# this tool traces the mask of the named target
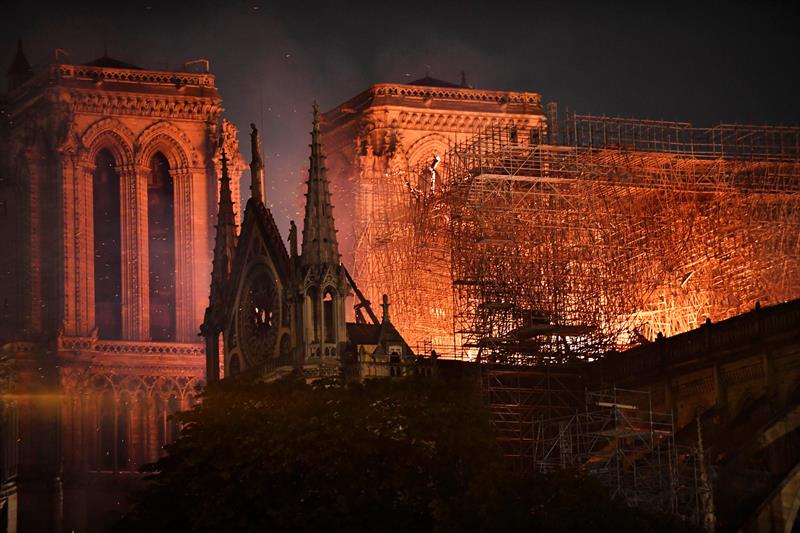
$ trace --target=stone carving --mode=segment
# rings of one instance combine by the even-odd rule
[[[116,160],[124,164],[132,164],[134,160],[134,154],[133,143],[135,136],[133,132],[123,123],[117,119],[112,117],[105,117],[95,122],[86,129],[81,137],[81,142],[83,146],[90,150],[89,161],[93,161],[96,154],[100,149],[100,144],[99,140],[107,136],[111,138],[112,142],[108,143],[110,146],[103,146],[111,149],[115,156]]]
[[[167,158],[173,170],[195,167],[199,164],[199,156],[188,136],[184,132],[168,121],[162,120],[148,127],[135,140],[135,161],[137,165],[147,166],[152,155],[157,151],[162,151]]]

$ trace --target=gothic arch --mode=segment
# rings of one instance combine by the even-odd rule
[[[183,395],[182,389],[178,382],[174,378],[168,377],[159,378],[154,385],[152,390],[155,397],[163,401],[165,401],[174,395],[176,398],[180,399]]]
[[[145,391],[146,387],[143,381],[140,376],[124,376],[119,383],[120,393],[124,392],[128,392],[130,395],[134,396],[141,392]]]
[[[269,358],[277,346],[280,336],[286,329],[284,325],[285,301],[286,296],[284,282],[277,274],[275,266],[260,242],[253,242],[245,264],[235,286],[235,304],[229,317],[232,336],[238,349],[234,352],[239,354],[240,369],[243,370],[258,363],[261,357]],[[259,333],[256,350],[250,343],[257,335],[252,320],[252,310],[262,308],[263,315],[260,319],[264,325],[269,319],[269,327]],[[257,240],[259,235],[253,234],[252,239]],[[225,366],[227,372],[230,366]],[[225,360],[230,362],[230,357]]]
[[[131,164],[134,160],[133,140],[135,134],[124,124],[115,118],[107,117],[95,122],[87,128],[81,137],[81,143],[88,151],[88,161],[93,163],[97,154],[104,149],[108,149],[112,154],[118,166]]]
[[[183,131],[168,121],[160,121],[153,124],[140,133],[135,142],[135,165],[139,170],[139,186],[145,188],[144,181],[148,173],[154,156],[159,153],[166,159],[172,181],[172,188],[174,197],[173,214],[175,250],[174,261],[175,288],[174,293],[174,324],[167,329],[166,336],[174,340],[188,342],[193,340],[196,316],[195,309],[196,303],[192,296],[192,292],[195,281],[194,246],[193,235],[195,224],[192,214],[194,178],[206,169],[199,169],[200,158],[191,141]],[[151,221],[149,209],[147,223]]]
[[[199,157],[193,145],[187,135],[168,121],[160,121],[145,129],[137,138],[135,144],[136,148],[135,161],[137,165],[149,167],[150,161],[155,153],[160,152],[166,157],[172,170],[183,170],[198,164]]]
[[[96,374],[91,376],[90,381],[91,392],[96,394],[105,390],[109,390],[116,394],[117,389],[113,375],[101,374]]]
[[[429,163],[428,159],[435,153],[441,157],[447,152],[450,147],[450,141],[443,135],[436,133],[432,133],[419,139],[411,145],[407,151],[407,158],[410,168],[414,168],[423,163]]]

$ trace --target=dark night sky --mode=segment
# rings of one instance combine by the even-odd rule
[[[477,6],[446,2],[429,2],[429,6],[394,0],[360,4],[281,1],[279,7],[263,0],[175,2],[140,1],[48,4],[34,1],[10,0],[0,21],[0,61],[10,62],[19,36],[35,69],[49,62],[55,47],[67,49],[76,63],[102,56],[105,42],[110,56],[148,68],[179,68],[185,59],[208,58],[223,98],[227,116],[241,129],[243,143],[249,122],[262,123],[267,161],[268,200],[284,233],[294,209],[307,163],[310,104],[314,98],[327,110],[376,82],[414,80],[429,71],[433,76],[458,82],[462,69],[476,88],[532,91],[578,112],[693,122],[702,126],[720,122],[800,124],[797,80],[800,34],[798,10],[791,4],[697,4],[666,2],[609,7],[604,1],[581,7],[560,3],[485,2]],[[243,144],[245,157],[249,160],[249,146]]]

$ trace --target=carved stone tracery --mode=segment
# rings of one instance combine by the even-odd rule
[[[110,149],[118,165],[129,165],[134,163],[134,144],[135,135],[125,124],[113,117],[105,117],[95,122],[84,131],[81,137],[82,148],[88,149],[87,158],[91,165],[97,153],[103,149]]]

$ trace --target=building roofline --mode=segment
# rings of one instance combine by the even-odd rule
[[[436,87],[397,83],[377,83],[371,85],[362,92],[324,113],[327,122],[333,120],[338,116],[355,114],[366,108],[390,105],[401,107],[402,105],[395,99],[408,99],[410,104],[417,101],[417,105],[410,105],[407,107],[423,107],[432,100],[437,100],[442,103],[448,102],[473,104],[477,106],[496,105],[504,107],[496,112],[524,114],[543,114],[540,94],[533,92],[490,90],[461,87]],[[476,112],[487,112],[487,109],[476,109]],[[512,108],[527,108],[527,111],[517,110]]]
[[[185,86],[194,87],[199,87],[216,90],[215,75],[210,73],[197,73],[182,71],[161,70],[132,68],[122,68],[81,65],[66,63],[51,63],[20,86],[12,90],[8,94],[23,92],[34,86],[49,85],[53,82],[66,81],[91,82],[95,84],[101,84],[105,82],[160,86],[167,86],[177,90]]]
[[[215,86],[215,75],[210,73],[196,73],[177,70],[164,70],[137,68],[126,68],[68,64],[64,63],[54,63],[48,66],[48,77],[83,79],[88,79],[98,81],[107,81],[160,84],[181,85]]]

